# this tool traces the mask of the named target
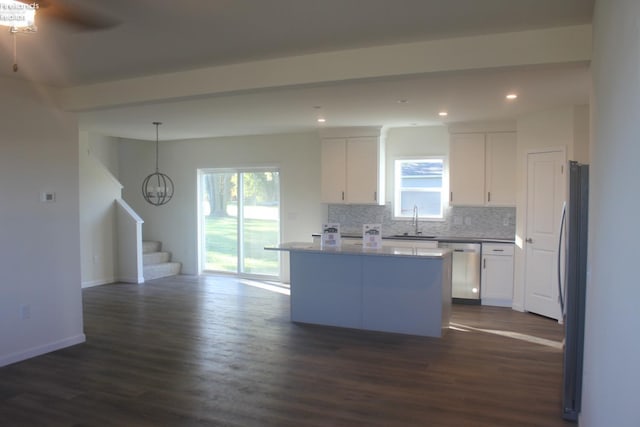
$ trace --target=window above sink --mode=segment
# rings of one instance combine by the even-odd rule
[[[443,220],[445,207],[447,199],[446,195],[448,191],[446,187],[445,170],[445,156],[440,156],[400,159],[394,160],[394,198],[393,202],[395,219],[412,219],[416,216],[422,220]]]

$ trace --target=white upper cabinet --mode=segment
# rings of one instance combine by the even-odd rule
[[[346,171],[347,203],[361,203],[363,204],[372,203],[378,204],[378,194],[379,164],[378,159],[379,153],[378,146],[378,142],[376,138],[356,138],[347,140],[346,151],[347,164]]]
[[[451,136],[450,153],[450,204],[455,205],[485,205],[484,189],[485,163],[484,159],[485,155],[485,134],[457,134]]]
[[[515,206],[516,156],[516,132],[501,132],[499,133],[482,133],[452,134],[450,148],[450,204],[456,206]]]
[[[375,204],[384,204],[384,198],[380,191],[382,187],[382,174],[381,167],[384,153],[382,149],[380,139],[376,137],[349,137],[347,138],[325,138],[322,142],[322,163],[321,167],[322,173],[322,202],[327,203]]]
[[[322,201],[326,203],[344,203],[346,188],[346,139],[326,139],[322,141],[321,158],[321,187]]]
[[[516,202],[516,134],[512,132],[507,132],[503,133],[490,133],[486,135],[486,182],[487,204],[494,206],[515,206]]]

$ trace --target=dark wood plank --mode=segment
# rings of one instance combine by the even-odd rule
[[[454,306],[452,320],[457,327],[440,339],[361,331],[290,323],[288,296],[243,284],[242,280],[225,277],[180,277],[156,280],[143,285],[114,284],[83,290],[86,343],[0,369],[0,424],[10,426],[34,425],[59,426],[189,426],[193,425],[268,426],[567,426],[560,416],[562,352],[558,345],[563,336],[562,327],[552,320],[507,309],[460,305]],[[543,339],[542,343],[528,341],[529,336]],[[518,334],[515,338],[501,335],[506,331]]]

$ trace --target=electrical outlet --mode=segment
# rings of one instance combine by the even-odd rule
[[[20,306],[20,316],[21,320],[31,319],[31,309],[30,305],[26,304]]]

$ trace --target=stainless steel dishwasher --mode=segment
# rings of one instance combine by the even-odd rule
[[[481,271],[480,267],[481,259],[481,244],[474,243],[439,242],[439,247],[444,248],[452,249],[452,302],[457,303],[461,303],[480,304],[480,275]]]

